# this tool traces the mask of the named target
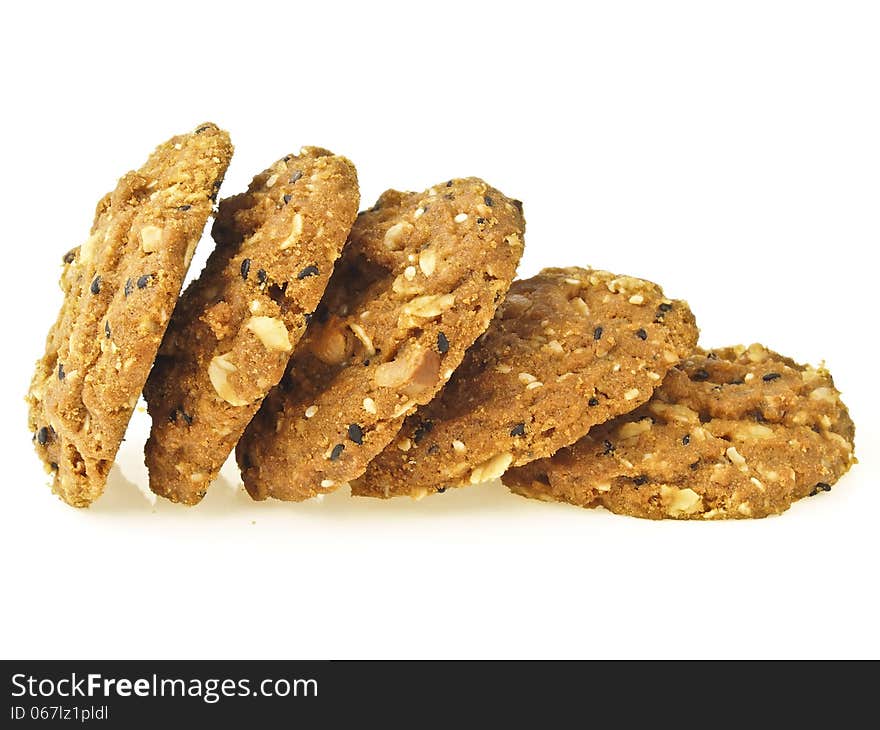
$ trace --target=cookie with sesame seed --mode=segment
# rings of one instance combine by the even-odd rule
[[[513,492],[537,499],[566,502],[586,507],[603,506],[616,513],[651,519],[702,519],[757,518],[784,512],[796,500],[828,490],[854,463],[854,426],[827,369],[800,365],[760,345],[755,345],[698,352],[671,370],[650,401],[635,411],[593,428],[585,438],[549,457],[509,471],[502,480]]]
[[[407,414],[433,397],[460,363],[466,350],[486,328],[512,280],[523,249],[524,221],[520,205],[477,178],[451,180],[421,193],[385,192],[374,207],[359,216],[322,301],[289,364],[285,379],[268,397],[235,449],[247,491],[256,499],[270,497],[298,501],[331,491],[361,474],[369,461],[393,439]]]
[[[693,351],[699,332],[686,302],[668,299],[657,284],[602,271],[572,267],[546,269],[533,278],[515,281],[486,333],[469,352],[462,365],[438,397],[408,418],[397,439],[370,464],[363,477],[352,484],[352,494],[384,498],[402,495],[420,497],[449,487],[480,483],[497,478],[508,468],[546,456],[584,436],[591,426],[635,408],[647,400],[670,368]]]
[[[212,233],[217,243],[200,277],[188,287],[177,306],[144,392],[153,424],[145,452],[152,491],[179,503],[198,504],[269,390],[280,381],[293,349],[305,331],[307,318],[319,302],[357,214],[360,193],[353,163],[324,149],[307,147],[298,155],[288,155],[255,177],[246,192],[221,201]]]
[[[110,469],[164,333],[195,248],[211,211],[233,150],[227,133],[208,123],[159,145],[141,169],[124,174],[116,188],[99,202],[90,235],[81,246],[65,254],[61,284],[65,298],[57,319],[50,331],[28,394],[29,420],[37,452],[53,477],[53,491],[72,506],[86,507],[102,493]]]

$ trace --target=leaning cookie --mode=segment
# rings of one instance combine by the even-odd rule
[[[763,517],[785,511],[796,500],[828,490],[853,463],[854,426],[827,369],[806,367],[755,344],[748,347],[727,348],[696,354],[671,371],[650,402],[631,413],[592,429],[584,439],[550,457],[507,472],[502,481],[513,491],[524,496],[591,507],[601,505],[616,513],[646,518],[707,519]]]
[[[213,232],[217,245],[200,277],[189,286],[177,306],[144,392],[154,424],[144,453],[153,492],[177,502],[198,504],[269,390],[279,382],[292,351],[306,329],[306,316],[316,308],[357,214],[359,196],[356,172],[351,162],[320,148],[306,148],[298,156],[288,155],[255,177],[247,192],[221,201]]]
[[[38,454],[53,475],[53,490],[71,506],[87,506],[103,492],[106,479],[166,328],[185,275],[233,152],[227,133],[210,124],[203,124],[192,133],[176,136],[158,147],[140,170],[123,175],[116,188],[99,202],[89,239],[65,256],[61,285],[65,297],[59,316],[51,329],[28,394],[29,421]]]
[[[408,412],[431,399],[460,363],[468,346],[484,331],[513,279],[523,248],[524,222],[520,205],[477,178],[451,180],[421,193],[385,192],[374,207],[360,215],[322,301],[294,355],[282,384],[269,395],[235,450],[246,488],[255,499],[301,500],[330,491],[361,474],[369,461],[393,439]]]
[[[436,399],[408,418],[398,438],[370,464],[364,476],[351,485],[354,495],[381,497],[408,495],[418,497],[450,487],[481,483],[499,477],[510,465],[521,465],[550,454],[585,435],[590,427],[645,403],[670,368],[693,351],[699,333],[687,303],[667,298],[659,286],[647,281],[596,270],[571,267],[546,269],[533,278],[515,282],[485,335],[472,347],[461,367]]]

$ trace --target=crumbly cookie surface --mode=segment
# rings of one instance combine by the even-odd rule
[[[61,286],[65,296],[58,318],[51,329],[28,394],[29,422],[37,452],[53,477],[53,489],[67,504],[86,507],[103,492],[106,478],[165,331],[187,270],[233,152],[228,135],[213,124],[205,123],[188,134],[177,136],[158,146],[141,169],[123,175],[116,188],[98,203],[91,232],[84,244],[65,255]]]
[[[499,477],[510,465],[520,465],[550,454],[586,434],[590,427],[646,402],[669,368],[692,352],[699,332],[686,302],[669,299],[655,283],[603,271],[571,267],[546,269],[533,278],[515,282],[486,333],[467,354],[465,361],[438,397],[407,419],[397,439],[370,463],[364,476],[351,486],[353,494],[378,497],[403,495],[420,496],[454,486],[476,484]]]
[[[288,155],[254,178],[247,192],[222,200],[212,232],[217,244],[199,278],[188,287],[177,306],[144,392],[154,424],[144,452],[152,491],[175,501],[192,504],[199,502],[270,389],[278,383],[293,350],[306,329],[306,318],[317,306],[357,214],[359,198],[356,170],[351,162],[324,149],[307,147],[298,155]]]
[[[507,472],[502,481],[513,491],[524,496],[551,501],[563,501],[587,507],[601,505],[617,513],[652,519],[711,519],[763,517],[785,511],[796,500],[828,490],[854,462],[854,426],[827,369],[802,366],[755,343],[748,347],[725,348],[696,354],[671,371],[652,399],[638,410],[593,428],[586,437],[550,457]]]
[[[511,282],[523,248],[524,221],[520,205],[477,178],[448,180],[422,193],[385,192],[373,208],[360,214],[322,302],[288,366],[288,372],[249,425],[236,450],[246,488],[253,497],[299,500],[325,493],[360,475],[369,461],[393,439],[408,412],[430,400],[464,358],[465,351],[486,328]]]

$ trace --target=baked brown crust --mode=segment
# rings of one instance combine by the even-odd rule
[[[108,474],[166,328],[191,259],[209,215],[233,151],[228,134],[209,122],[189,134],[175,136],[156,149],[141,169],[124,174],[116,188],[98,203],[90,236],[84,244],[65,255],[61,283],[65,301],[51,330],[28,393],[29,422],[37,452],[53,477],[53,491],[72,506],[87,506],[102,493]]]
[[[671,371],[650,402],[635,411],[593,428],[585,438],[552,456],[509,471],[502,480],[511,490],[524,496],[591,507],[601,505],[616,513],[652,519],[713,519],[762,517],[783,512],[796,500],[828,490],[854,463],[854,426],[827,369],[800,365],[755,343],[749,347],[724,348],[696,354]]]
[[[476,484],[499,477],[510,465],[521,465],[550,454],[582,437],[592,426],[645,403],[670,367],[692,352],[699,333],[687,303],[667,298],[658,284],[598,270],[573,267],[545,269],[535,277],[515,282],[485,335],[477,342],[440,395],[407,419],[398,439],[371,462],[362,478],[352,484],[352,494],[379,497],[406,495],[419,497],[453,486]]]
[[[295,345],[305,332],[306,318],[317,306],[357,214],[359,195],[356,171],[352,163],[321,148],[307,147],[298,155],[287,155],[254,178],[247,192],[222,200],[212,232],[217,244],[199,278],[188,287],[177,306],[144,392],[154,424],[144,452],[152,491],[173,501],[194,504],[199,502],[270,389],[279,382]]]
[[[385,192],[374,207],[359,216],[321,305],[294,354],[282,383],[270,394],[235,449],[246,488],[253,497],[299,500],[325,493],[360,475],[369,461],[392,440],[408,412],[431,399],[460,363],[466,350],[485,329],[513,279],[523,246],[524,222],[520,205],[476,178],[450,180],[422,193]]]

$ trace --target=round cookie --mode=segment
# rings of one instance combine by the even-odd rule
[[[670,367],[692,352],[699,333],[687,303],[666,298],[658,285],[646,281],[596,270],[571,267],[545,269],[535,277],[515,282],[485,335],[472,347],[461,367],[436,399],[408,418],[398,438],[369,465],[365,475],[351,486],[354,495],[381,497],[408,495],[418,497],[454,486],[480,483],[499,477],[509,466],[523,464],[548,455],[585,435],[590,427],[645,403]]]
[[[72,506],[87,506],[101,494],[132,412],[146,380],[196,246],[200,238],[233,151],[227,133],[208,123],[187,134],[176,136],[157,147],[141,169],[123,175],[115,190],[99,201],[90,235],[84,244],[65,255],[61,286],[65,296],[58,318],[51,329],[28,394],[29,422],[38,454],[53,477],[53,491]]]
[[[638,410],[593,428],[586,437],[552,456],[509,471],[502,481],[513,491],[524,496],[591,507],[601,505],[616,513],[652,519],[711,519],[763,517],[785,511],[795,500],[827,490],[853,465],[854,426],[827,369],[806,367],[755,344],[748,347],[725,348],[696,354],[671,371],[650,401]]]
[[[451,180],[421,193],[385,192],[374,207],[359,216],[323,299],[289,364],[285,379],[268,397],[235,449],[247,491],[256,499],[302,500],[330,491],[361,474],[369,461],[393,439],[408,412],[431,399],[460,363],[468,346],[485,330],[511,282],[523,249],[524,222],[520,205],[477,178]]]
[[[306,147],[298,156],[288,155],[254,178],[247,192],[221,201],[212,233],[217,243],[200,277],[189,286],[178,303],[144,392],[153,424],[145,452],[152,491],[173,501],[198,504],[270,389],[280,381],[292,351],[306,329],[306,318],[317,306],[357,214],[359,198],[356,170],[350,161],[322,149]]]

